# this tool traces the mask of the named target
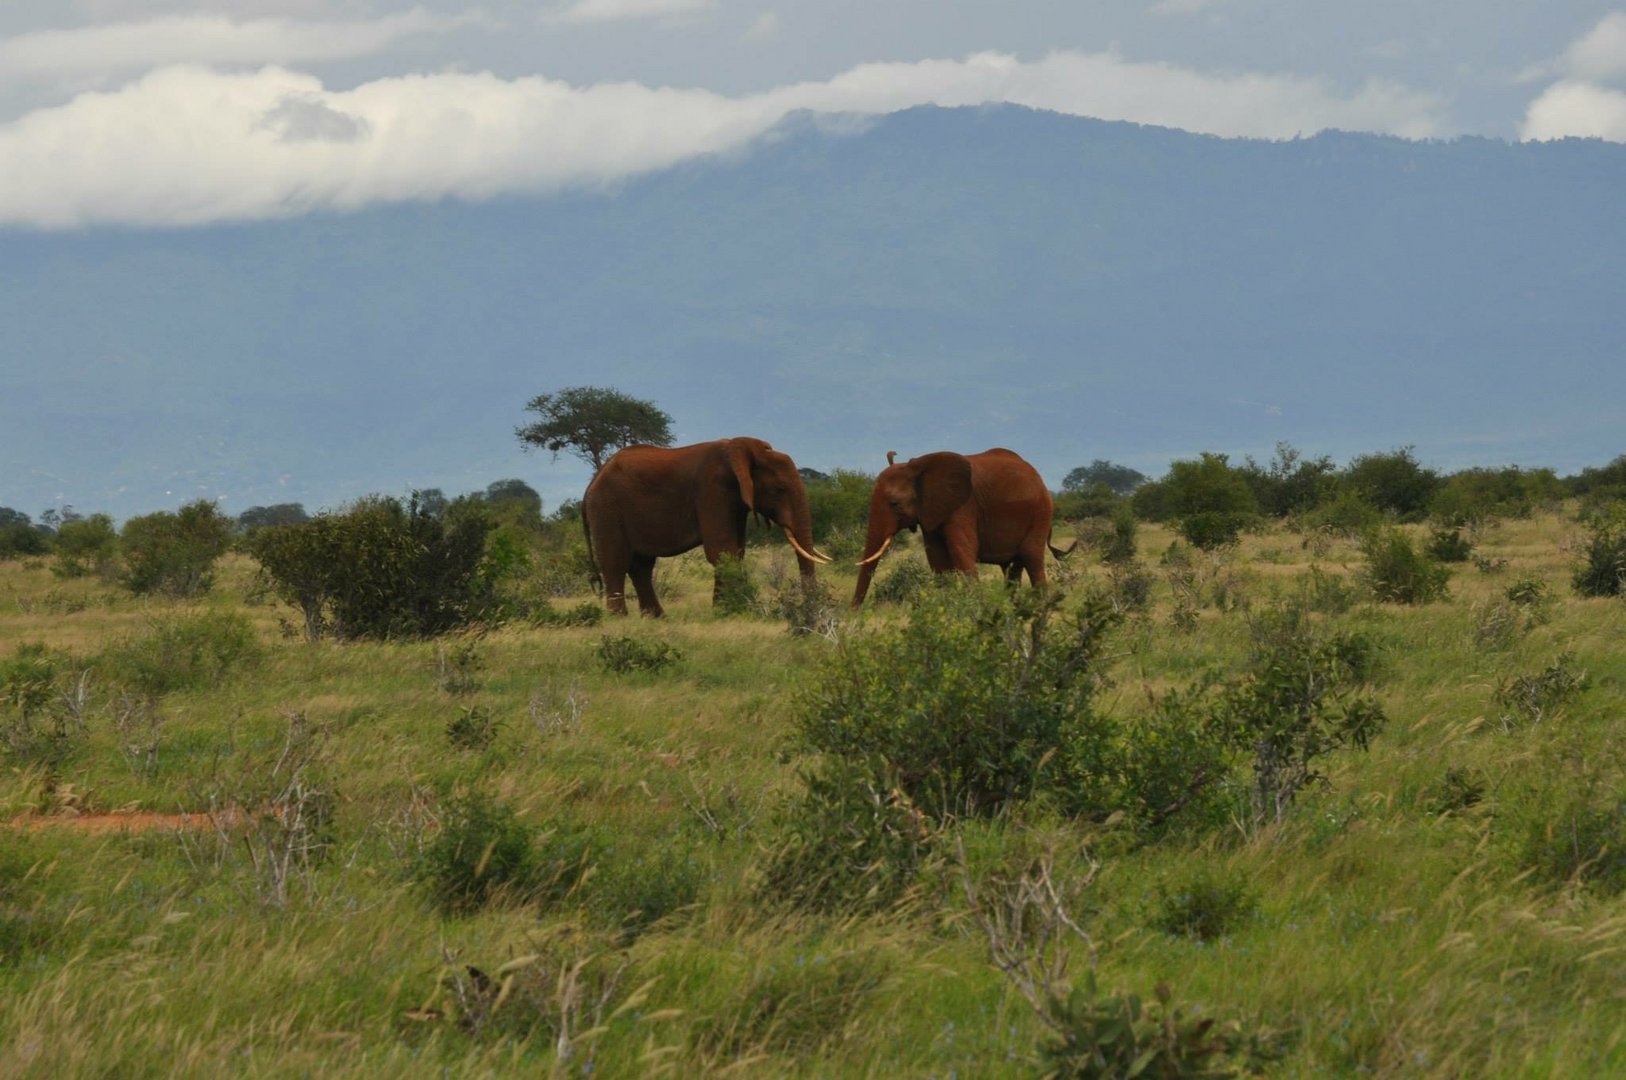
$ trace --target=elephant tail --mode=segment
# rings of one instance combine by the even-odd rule
[[[1075,537],[1070,545],[1065,548],[1060,548],[1049,542],[1051,538],[1047,537],[1047,546],[1054,557],[1060,560],[1071,554],[1078,546],[1078,539]]]
[[[596,594],[602,594],[604,590],[603,578],[597,563],[592,542],[589,518],[584,506],[581,518],[586,546],[586,555],[589,573],[588,577],[589,583]]]

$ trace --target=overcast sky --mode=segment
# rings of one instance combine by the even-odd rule
[[[1419,138],[1479,134],[1514,140],[1584,135],[1626,142],[1626,0],[717,0],[491,0],[485,4],[386,0],[9,0],[0,6],[0,226],[195,225],[411,199],[470,198],[600,184],[746,144],[796,109],[875,115],[923,103],[954,105],[1001,101],[1229,136],[1289,138],[1331,127]]]

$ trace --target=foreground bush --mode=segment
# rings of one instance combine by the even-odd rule
[[[1367,534],[1360,543],[1366,563],[1362,578],[1379,601],[1409,604],[1424,604],[1441,599],[1446,595],[1450,571],[1416,546],[1406,534],[1395,528],[1380,528]]]
[[[263,655],[263,649],[248,619],[234,612],[212,612],[155,620],[145,632],[118,642],[101,652],[95,667],[114,684],[143,697],[154,698],[173,692],[214,686],[238,669],[255,664]]]
[[[423,507],[415,495],[406,506],[395,498],[373,496],[359,501],[340,513],[322,515],[305,524],[261,528],[247,537],[244,546],[260,563],[267,582],[280,598],[302,611],[307,636],[314,639],[328,632],[339,638],[425,637],[441,633],[480,619],[493,608],[494,575],[485,571],[485,540],[493,525],[482,504],[461,498],[438,514]]]
[[[66,521],[58,529],[52,545],[55,558],[52,570],[57,577],[74,578],[97,574],[110,578],[114,574],[117,551],[117,535],[110,516],[103,512]]]
[[[207,593],[212,584],[214,563],[228,549],[234,528],[230,519],[220,514],[212,502],[200,499],[182,507],[176,512],[158,512],[127,520],[120,535],[120,547],[125,561],[124,584],[137,594],[161,593],[178,599]]]
[[[801,695],[796,726],[804,748],[858,762],[879,759],[903,797],[933,818],[988,813],[1047,789],[1079,809],[1098,803],[1097,781],[1107,783],[1116,742],[1111,724],[1096,717],[1092,703],[1100,683],[1106,633],[1118,620],[1105,600],[1091,599],[1065,612],[1056,598],[973,586],[927,591],[912,608],[906,626],[847,642]]]
[[[1620,596],[1626,584],[1626,508],[1617,505],[1610,510],[1593,517],[1589,527],[1589,536],[1581,565],[1573,572],[1572,581],[1575,591],[1582,596]]]

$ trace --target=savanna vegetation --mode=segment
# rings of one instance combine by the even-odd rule
[[[764,531],[714,608],[712,571],[698,552],[658,564],[667,619],[604,622],[572,506],[551,513],[517,480],[466,496],[371,497],[327,513],[263,506],[233,522],[197,504],[115,525],[98,514],[44,522],[0,509],[0,1071],[2,1075],[812,1075],[1005,1076],[1614,1075],[1626,1070],[1626,603],[1626,534],[1615,465],[1563,480],[1537,469],[1435,474],[1403,449],[1336,466],[1285,447],[1266,465],[1206,454],[1153,481],[1098,460],[1058,500],[1058,539],[1079,538],[1048,594],[932,578],[918,546],[894,545],[863,613],[845,610],[853,574],[839,563],[805,591],[788,547]],[[806,474],[820,546],[849,562],[862,531],[866,476]]]

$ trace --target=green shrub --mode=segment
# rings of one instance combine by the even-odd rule
[[[1075,521],[1087,518],[1110,516],[1121,507],[1127,510],[1128,502],[1124,495],[1115,492],[1102,482],[1090,485],[1071,489],[1065,489],[1055,497],[1053,505],[1054,518],[1058,521]]]
[[[1349,539],[1357,538],[1379,527],[1384,519],[1383,512],[1358,492],[1350,490],[1340,490],[1337,494],[1298,516],[1297,525],[1302,531],[1325,533]]]
[[[110,515],[99,513],[88,516],[65,521],[58,528],[51,545],[55,556],[52,572],[61,578],[74,578],[96,574],[110,578],[114,569],[117,552],[117,537]]]
[[[1342,473],[1341,482],[1345,489],[1354,492],[1379,509],[1390,513],[1403,520],[1418,520],[1424,515],[1442,482],[1436,472],[1419,464],[1410,446],[1389,452],[1368,454],[1354,458]]]
[[[602,622],[604,611],[601,605],[594,601],[583,601],[565,610],[560,611],[545,603],[532,610],[530,616],[532,623],[539,626],[572,627],[588,627],[597,626]]]
[[[932,583],[934,575],[924,563],[911,558],[896,561],[894,568],[877,582],[871,596],[875,601],[885,603],[904,603],[912,600]]]
[[[1429,814],[1439,815],[1469,809],[1482,801],[1487,789],[1487,781],[1480,770],[1458,766],[1447,767],[1439,783],[1431,788],[1425,806]]]
[[[1137,537],[1138,525],[1133,512],[1128,504],[1122,503],[1112,511],[1110,532],[1102,548],[1102,560],[1109,565],[1118,565],[1132,563],[1137,555]]]
[[[1110,569],[1107,595],[1115,610],[1126,612],[1144,612],[1150,607],[1152,590],[1156,578],[1145,566],[1137,561],[1110,564]]]
[[[1362,634],[1318,631],[1299,608],[1288,608],[1259,616],[1253,621],[1254,647],[1247,672],[1222,690],[1213,715],[1219,731],[1236,751],[1250,754],[1253,774],[1250,790],[1252,820],[1256,826],[1283,819],[1296,794],[1307,784],[1325,781],[1320,762],[1329,754],[1352,746],[1364,750],[1387,718],[1373,697],[1360,693],[1372,676],[1376,650]]]
[[[251,624],[244,616],[233,612],[209,612],[155,620],[145,634],[116,643],[102,651],[95,664],[114,683],[149,699],[173,692],[215,685],[239,668],[259,662],[264,650]]]
[[[838,469],[827,476],[808,478],[805,482],[814,539],[833,557],[843,558],[862,549],[863,537],[868,518],[869,503],[875,480],[875,475],[854,470]],[[856,537],[856,543],[848,545],[836,537],[838,533]]]
[[[802,777],[804,793],[779,811],[773,850],[763,866],[757,888],[758,897],[769,903],[818,912],[864,913],[893,907],[915,880],[936,839],[936,830],[891,780],[884,760],[830,757]]]
[[[775,585],[768,601],[764,606],[769,614],[785,622],[788,630],[793,636],[818,635],[834,639],[842,625],[845,609],[823,581],[803,579],[799,574]]]
[[[724,616],[746,614],[755,610],[758,599],[757,588],[751,579],[744,559],[725,552],[719,557],[715,567],[713,602],[714,613]]]
[[[1257,910],[1257,898],[1241,878],[1203,870],[1181,881],[1159,883],[1148,922],[1152,928],[1175,937],[1185,937],[1207,942],[1217,940],[1249,920]]]
[[[520,821],[511,807],[480,792],[474,790],[453,796],[443,805],[440,830],[421,851],[411,871],[441,909],[449,914],[468,914],[494,902],[537,902],[546,906],[560,902],[574,893],[589,870],[594,843],[591,833],[579,827],[563,825],[540,832]]]
[[[130,590],[138,594],[160,593],[177,598],[191,597],[207,592],[212,584],[214,562],[229,548],[233,529],[231,520],[218,512],[212,501],[201,499],[185,505],[175,512],[162,512],[136,517],[126,521],[119,539],[126,569],[121,579]]]
[[[1526,518],[1541,504],[1555,502],[1563,497],[1563,486],[1551,469],[1522,470],[1515,465],[1499,469],[1475,468],[1455,473],[1446,478],[1430,500],[1428,513],[1436,519],[1450,524],[1477,525],[1503,517]]]
[[[1549,667],[1534,675],[1518,675],[1502,681],[1494,694],[1494,701],[1502,710],[1503,727],[1538,724],[1584,691],[1588,685],[1587,674],[1573,670],[1574,655],[1565,651]]]
[[[936,820],[952,815],[992,813],[1039,790],[1051,790],[1075,809],[1091,807],[1107,783],[1116,746],[1112,724],[1095,715],[1092,701],[1100,684],[1105,635],[1118,619],[1104,599],[1092,597],[1073,610],[1061,612],[1059,597],[972,586],[931,591],[910,609],[906,626],[846,640],[798,695],[796,727],[802,747],[856,762],[879,759],[904,798]]]
[[[50,548],[49,536],[46,532],[32,524],[28,515],[0,506],[0,560],[49,554]]]
[[[625,930],[642,930],[696,903],[706,872],[689,840],[679,835],[667,837],[649,847],[629,852],[620,844],[601,853],[595,860],[595,873],[583,884],[583,900],[597,915]]]
[[[480,751],[486,750],[494,743],[502,723],[491,715],[490,710],[484,706],[475,705],[461,708],[458,714],[447,723],[446,732],[448,743],[456,749]]]
[[[1194,547],[1203,550],[1211,550],[1236,543],[1241,533],[1253,519],[1253,515],[1231,512],[1205,511],[1183,517],[1179,522],[1179,530],[1183,538]]]
[[[1467,562],[1472,554],[1473,544],[1469,539],[1463,536],[1461,526],[1440,527],[1431,530],[1429,541],[1424,550],[1426,555],[1440,563],[1460,563]]]
[[[629,636],[612,637],[607,635],[602,638],[596,654],[607,671],[620,674],[638,671],[659,672],[683,659],[681,651],[667,642],[656,640],[647,640]]]
[[[1307,459],[1295,448],[1283,441],[1276,444],[1275,455],[1268,465],[1261,466],[1250,457],[1239,471],[1253,491],[1260,513],[1278,518],[1307,512],[1331,498],[1337,486],[1336,467],[1329,456]]]
[[[1450,571],[1417,548],[1406,534],[1395,528],[1381,528],[1368,534],[1361,542],[1361,550],[1367,562],[1361,577],[1379,601],[1407,604],[1424,604],[1443,598],[1446,594]]]
[[[492,525],[482,502],[460,498],[440,514],[430,513],[414,496],[407,506],[390,497],[366,497],[339,513],[322,515],[305,524],[262,528],[246,537],[246,549],[259,561],[268,583],[284,601],[301,609],[307,635],[313,639],[330,630],[338,638],[428,637],[468,624],[488,614],[493,608],[492,575],[483,571],[487,537]]]
[[[1065,997],[1052,996],[1043,1014],[1052,1033],[1040,1046],[1040,1065],[1046,1076],[1101,1080],[1125,1077],[1196,1078],[1235,1076],[1240,1071],[1257,1072],[1264,1063],[1278,1056],[1290,1036],[1272,1032],[1246,1033],[1235,1021],[1223,1023],[1212,1017],[1190,1018],[1172,1005],[1172,994],[1166,984],[1157,986],[1154,1003],[1144,1004],[1138,995],[1122,994],[1100,997],[1093,971]]]
[[[1626,797],[1618,797],[1600,803],[1574,796],[1555,816],[1529,824],[1521,851],[1524,864],[1535,869],[1541,877],[1556,883],[1574,882],[1608,895],[1614,895],[1626,891]]]
[[[1626,504],[1616,504],[1607,511],[1592,517],[1583,563],[1573,572],[1572,583],[1576,593],[1582,596],[1619,596],[1626,590]]]
[[[62,707],[61,678],[65,673],[64,658],[48,649],[44,643],[18,643],[12,657],[0,661],[0,744],[19,760],[53,766],[61,764],[69,755],[75,745],[74,734],[85,735],[82,715],[74,724],[70,711]]]

